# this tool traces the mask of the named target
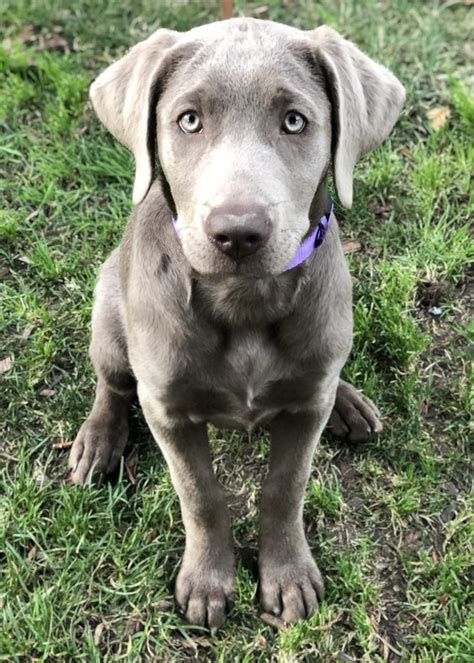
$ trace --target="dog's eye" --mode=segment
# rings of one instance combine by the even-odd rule
[[[286,115],[283,122],[282,127],[282,132],[289,134],[299,134],[305,129],[306,125],[306,120],[303,115],[295,111],[289,111]]]
[[[178,119],[178,123],[182,131],[186,133],[199,133],[202,129],[202,124],[198,114],[194,111],[187,111],[181,115]]]

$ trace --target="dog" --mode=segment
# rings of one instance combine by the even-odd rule
[[[136,169],[133,192],[134,207],[120,245],[101,268],[93,307],[90,355],[98,378],[94,406],[73,444],[69,462],[72,482],[83,483],[95,473],[109,473],[116,467],[127,443],[130,402],[137,394],[147,422],[167,462],[180,502],[186,537],[184,556],[176,582],[176,601],[188,622],[214,630],[223,625],[234,591],[234,559],[229,515],[224,492],[213,473],[206,423],[249,430],[267,423],[271,434],[269,469],[262,488],[259,533],[259,583],[262,608],[290,624],[311,614],[323,597],[323,580],[305,538],[302,519],[303,499],[315,447],[328,420],[335,433],[363,440],[382,429],[376,405],[339,377],[352,346],[352,288],[327,187],[330,168],[340,203],[347,208],[352,204],[353,170],[358,159],[383,142],[399,116],[406,95],[399,80],[326,25],[309,31],[249,18],[237,18],[192,29],[184,33],[160,29],[99,75],[89,91],[93,106],[104,126],[134,154]]]

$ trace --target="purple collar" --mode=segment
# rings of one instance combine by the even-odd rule
[[[308,237],[302,241],[295,255],[288,266],[285,271],[288,271],[298,266],[306,260],[312,254],[315,249],[321,245],[325,237],[333,211],[333,203],[329,195],[325,214],[321,217],[319,222]],[[172,217],[172,223],[179,238],[176,218]]]
[[[308,258],[318,246],[320,246],[324,240],[329,224],[330,219],[333,211],[333,202],[329,196],[325,214],[321,217],[319,222],[309,236],[303,240],[289,265],[285,271],[288,271],[298,266]]]

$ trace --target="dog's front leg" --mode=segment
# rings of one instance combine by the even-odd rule
[[[158,408],[151,403],[141,399],[143,409],[148,423],[169,467],[173,483],[179,497],[186,534],[185,552],[177,579],[175,592],[177,603],[189,622],[215,630],[222,625],[231,602],[234,588],[234,559],[229,512],[226,503],[224,490],[217,480],[213,471],[207,433],[206,424],[164,425],[157,416]]]
[[[283,413],[274,420],[271,429],[271,445],[268,474],[262,488],[259,555],[260,595],[262,605],[265,610],[279,616],[287,623],[306,617],[317,607],[324,591],[322,577],[310,551],[303,529],[303,505],[305,489],[309,478],[314,450],[333,406],[337,382],[318,397],[317,408],[311,412],[293,414]]]

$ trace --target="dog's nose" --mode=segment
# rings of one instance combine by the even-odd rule
[[[270,233],[270,224],[264,215],[251,213],[242,215],[226,214],[212,214],[204,221],[204,229],[212,243],[223,253],[236,260],[254,254],[266,244]]]

